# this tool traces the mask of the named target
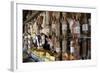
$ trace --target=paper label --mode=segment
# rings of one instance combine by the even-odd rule
[[[84,31],[88,31],[88,24],[83,24],[82,27],[83,32]]]
[[[56,52],[59,53],[60,52],[60,48],[56,48]]]
[[[71,47],[70,49],[70,53],[74,53],[74,49],[75,51],[74,47]]]

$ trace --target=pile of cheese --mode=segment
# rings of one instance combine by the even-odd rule
[[[50,55],[48,52],[38,51],[34,51],[33,53],[37,56],[41,58],[45,61],[55,61],[55,57]]]

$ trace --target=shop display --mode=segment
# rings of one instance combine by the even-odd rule
[[[90,43],[91,39],[90,34],[91,33],[90,30],[91,23],[90,20],[91,20],[90,15],[89,13],[76,13],[66,12],[44,11],[38,11],[24,10],[24,12],[27,12],[26,16],[23,17],[27,19],[22,22],[25,22],[30,18],[32,14],[35,14],[35,12],[39,13],[33,16],[35,16],[32,20],[23,25],[24,30],[23,31],[23,54],[26,50],[28,53],[28,54],[32,54],[35,55],[35,60],[33,61],[48,61],[71,60],[89,59],[90,59],[91,55],[90,51],[91,51]],[[33,58],[31,59],[34,59],[34,55]],[[25,62],[24,60],[23,62]],[[37,56],[37,59],[36,58]],[[39,58],[41,59],[38,59]]]

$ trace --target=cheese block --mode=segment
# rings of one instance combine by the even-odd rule
[[[49,58],[50,58],[50,55],[47,51],[46,53],[46,57]]]
[[[55,61],[55,57],[54,56],[50,56],[50,60],[53,61]]]

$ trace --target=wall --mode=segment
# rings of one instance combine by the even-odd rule
[[[96,25],[95,28],[96,26],[96,31],[93,31],[96,33],[94,33],[96,42],[95,44],[97,49],[98,63],[99,64],[95,67],[88,67],[72,68],[66,68],[68,69],[64,68],[60,69],[52,70],[49,69],[44,71],[43,69],[42,71],[38,70],[38,71],[35,70],[32,72],[36,71],[34,72],[38,73],[36,72],[41,73],[39,72],[43,73],[41,72],[45,73],[49,72],[49,73],[53,72],[58,73],[69,73],[67,72],[73,73],[77,73],[75,72],[80,73],[80,72],[83,73],[92,73],[96,72],[94,73],[99,73],[100,69],[99,71],[100,67],[100,56],[99,58],[100,52],[99,54],[100,48],[99,44],[100,42],[100,33],[99,35],[100,28],[99,30],[100,26],[100,21],[99,23],[100,15],[100,7],[99,2],[100,4],[99,0],[30,0],[35,2],[33,3],[44,4],[53,4],[64,5],[68,5],[72,6],[70,5],[81,6],[79,5],[84,6],[95,6],[97,9],[97,20],[98,20]],[[9,68],[10,68],[10,44],[11,46],[10,41],[11,43],[10,39],[11,41],[10,34],[11,34],[10,27],[11,29],[10,23],[11,19],[10,21],[11,16],[10,11],[10,1],[12,0],[0,0],[0,73],[9,73],[11,72]]]

